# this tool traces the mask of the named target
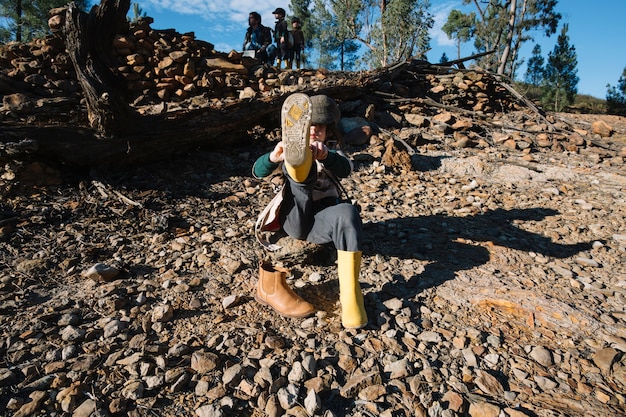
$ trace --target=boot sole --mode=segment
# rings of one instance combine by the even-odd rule
[[[255,296],[255,300],[261,304],[272,308],[275,312],[284,317],[291,318],[304,318],[312,316],[316,312],[314,311],[308,313],[300,315],[293,315],[281,312],[275,308],[270,304],[261,299],[256,295]]]
[[[306,159],[306,152],[309,145],[309,140],[312,110],[310,98],[306,94],[300,93],[295,93],[287,97],[283,104],[281,112],[281,117],[282,139],[284,147],[284,158],[286,163],[292,166],[297,167],[303,164]]]

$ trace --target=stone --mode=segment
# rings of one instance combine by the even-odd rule
[[[84,272],[83,275],[87,278],[91,279],[98,282],[109,282],[115,280],[120,273],[120,270],[112,266],[107,265],[102,263],[97,263]]]
[[[532,349],[530,353],[530,357],[536,361],[536,362],[545,367],[551,367],[553,364],[553,359],[552,354],[549,350],[541,346],[537,346]]]
[[[596,352],[592,357],[593,360],[596,365],[601,370],[603,374],[608,375],[611,373],[611,368],[617,357],[619,353],[616,349],[612,348],[605,348]]]
[[[217,355],[211,352],[195,351],[191,357],[191,369],[200,374],[208,373],[215,369],[221,362]]]
[[[608,123],[598,120],[600,121],[596,121],[592,122],[592,132],[601,136],[602,137],[610,137],[613,133],[613,129]]]
[[[477,402],[475,403],[470,403],[468,414],[472,417],[498,417],[501,411],[501,409],[497,405],[486,402]]]

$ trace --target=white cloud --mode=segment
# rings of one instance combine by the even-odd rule
[[[165,12],[170,11],[177,14],[192,15],[196,16],[211,22],[219,22],[223,24],[237,23],[242,25],[247,24],[247,18],[249,13],[253,11],[260,13],[265,25],[267,22],[273,22],[273,16],[271,12],[275,9],[275,5],[273,1],[249,0],[236,0],[228,3],[221,1],[199,0],[147,0],[144,4],[148,7],[160,12]],[[288,11],[288,6],[283,7]]]
[[[431,12],[433,13],[434,19],[434,25],[430,32],[430,36],[435,42],[437,46],[455,46],[454,41],[448,37],[446,33],[442,31],[442,27],[446,22],[450,11],[455,8],[459,8],[463,5],[457,1],[448,1],[432,8]]]

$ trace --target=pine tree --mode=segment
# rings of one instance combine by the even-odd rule
[[[546,36],[550,36],[556,32],[561,15],[554,10],[558,0],[462,0],[465,5],[472,3],[477,7],[476,24],[474,30],[474,42],[477,52],[496,52],[479,58],[477,64],[481,67],[514,79],[519,61],[519,51],[525,42],[532,39],[531,33],[536,30],[543,30]]]
[[[619,78],[617,87],[614,87],[609,84],[607,87],[608,88],[606,97],[607,107],[607,113],[617,115],[626,116],[626,67],[625,67],[620,78]]]
[[[563,27],[553,51],[548,54],[548,60],[545,70],[545,82],[546,92],[542,100],[545,105],[555,111],[561,111],[568,105],[573,103],[577,90],[577,86],[579,79],[577,75],[577,58],[574,46],[569,46],[568,26],[566,23]]]
[[[434,26],[434,19],[429,11],[430,5],[429,0],[378,0],[370,2],[376,4],[380,18],[372,21],[371,30],[358,39],[362,41],[368,49],[364,57],[371,66],[376,67],[385,66],[414,57],[425,58],[425,54],[430,48],[430,36],[428,32]],[[377,13],[370,6],[365,9],[372,20]]]
[[[67,0],[0,0],[0,17],[2,17],[0,25],[0,42],[6,42],[14,40],[20,42],[28,42],[35,38],[42,37],[50,33],[48,22],[49,17],[48,13],[50,9],[67,5]],[[82,10],[86,9],[88,5],[88,0],[75,0],[76,6]]]
[[[525,76],[526,83],[530,84],[536,87],[540,85],[543,82],[545,74],[544,65],[544,59],[541,54],[541,48],[539,44],[536,44],[533,49],[531,58],[528,60],[527,69]]]
[[[461,58],[460,50],[461,44],[470,40],[473,36],[476,25],[476,17],[475,13],[465,14],[458,10],[454,9],[449,13],[446,23],[443,25],[442,30],[447,34],[449,39],[453,39],[456,41],[457,51],[457,59]]]
[[[132,8],[133,16],[131,19],[132,22],[137,22],[140,18],[144,18],[147,16],[146,12],[145,12],[140,8],[138,3],[132,3]]]
[[[318,66],[332,70],[350,70],[354,69],[358,47],[357,43],[351,38],[338,18],[337,12],[332,6],[338,7],[336,2],[329,2],[329,8],[324,0],[314,0],[313,11],[311,17],[311,24],[314,28],[314,35],[312,40],[313,46],[318,51]]]
[[[439,62],[440,64],[444,64],[450,61],[446,53],[444,51],[441,56]]]

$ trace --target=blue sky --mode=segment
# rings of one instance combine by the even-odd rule
[[[519,55],[527,60],[531,56],[532,48],[536,43],[540,44],[544,60],[553,49],[563,23],[569,23],[569,43],[575,47],[578,61],[578,94],[587,94],[604,99],[607,91],[607,83],[616,86],[626,64],[626,0],[597,0],[590,2],[579,0],[560,0],[556,8],[563,16],[557,33],[547,38],[540,32],[531,34],[535,41],[527,41]],[[271,12],[277,7],[284,7],[290,16],[289,1],[241,0],[222,1],[200,0],[137,0],[143,12],[154,19],[152,29],[174,29],[179,32],[195,32],[196,38],[213,43],[218,51],[228,52],[233,49],[240,49],[247,24],[247,16],[250,11],[260,12],[264,24],[273,27],[274,18]],[[436,24],[431,34],[431,50],[428,54],[429,61],[438,62],[444,51],[450,60],[457,57],[456,45],[439,29],[445,23],[450,9],[463,9],[461,0],[431,0],[431,11],[435,17]],[[472,43],[467,43],[461,47],[461,57],[470,56],[474,51]],[[517,77],[522,78],[525,72],[525,65],[521,65]],[[467,6],[469,11],[474,11],[473,6]]]

